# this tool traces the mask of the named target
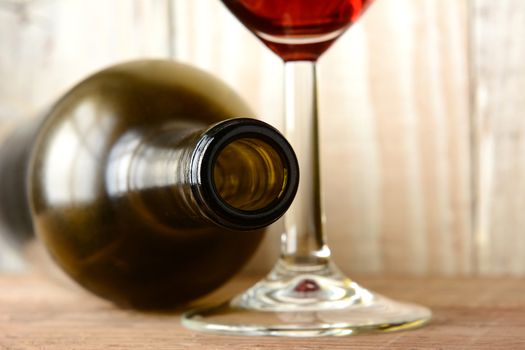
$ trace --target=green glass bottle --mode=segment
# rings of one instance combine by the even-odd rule
[[[28,171],[27,191],[33,226],[55,260],[73,279],[91,291],[120,305],[144,309],[167,309],[206,294],[222,284],[243,266],[255,251],[263,235],[264,228],[279,218],[291,204],[298,185],[298,165],[292,148],[279,132],[264,122],[247,118],[229,118],[251,116],[252,112],[232,90],[208,74],[185,65],[169,61],[147,60],[127,63],[111,67],[88,78],[73,88],[52,107],[34,137]]]

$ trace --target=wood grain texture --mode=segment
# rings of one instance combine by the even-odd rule
[[[525,271],[525,171],[525,40],[525,2],[518,0],[509,0],[496,4],[486,0],[473,0],[471,10],[472,60],[473,92],[473,123],[477,148],[476,153],[477,197],[475,230],[477,247],[479,272],[483,274],[495,275],[508,274],[523,275]]]
[[[2,81],[10,83],[0,85],[0,120],[32,117],[41,112],[68,88],[88,74],[118,61],[147,56],[167,57],[168,29],[167,0],[118,0],[109,2],[101,0],[87,1],[51,1],[47,0],[35,1],[4,1],[0,2],[0,49],[1,55],[0,74]]]
[[[21,275],[0,275],[0,350],[95,349],[226,349],[387,349],[525,349],[525,281],[518,279],[424,279],[362,278],[361,283],[391,297],[422,303],[433,308],[434,318],[430,324],[421,329],[389,334],[361,335],[354,337],[338,337],[301,339],[227,336],[198,333],[184,329],[179,323],[180,311],[169,314],[143,314],[117,308],[81,291],[71,289],[34,274]],[[250,285],[255,279],[246,277],[235,281],[205,301],[221,299]]]
[[[321,83],[321,111],[330,118],[325,121],[325,173],[335,174],[336,179],[326,179],[327,206],[330,234],[335,234],[334,254],[346,267],[356,266],[356,272],[374,272],[425,274],[462,274],[471,271],[471,245],[469,221],[470,199],[469,187],[468,108],[468,85],[466,48],[467,38],[463,28],[467,20],[465,2],[449,1],[387,1],[375,2],[365,16],[326,56],[320,65],[324,71],[331,72],[331,76]],[[332,57],[344,57],[339,64],[330,62]]]
[[[470,273],[472,269],[472,247],[470,220],[469,120],[467,2],[451,0],[381,0],[374,3],[367,12],[319,61],[322,168],[328,235],[335,259],[342,269],[350,273],[396,273],[449,275]],[[221,77],[243,95],[260,117],[278,127],[282,127],[282,63],[252,35],[216,0],[201,0],[193,2],[175,0],[175,57],[205,69]],[[256,271],[268,270],[278,254],[280,226],[276,226],[249,269]]]

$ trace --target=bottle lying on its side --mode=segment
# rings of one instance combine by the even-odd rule
[[[182,64],[168,61],[147,60],[127,63],[111,67],[89,77],[69,91],[51,109],[35,132],[20,133],[18,140],[10,143],[8,153],[26,155],[28,163],[10,161],[17,166],[3,168],[2,173],[12,173],[9,181],[1,181],[4,193],[18,194],[18,199],[1,203],[6,218],[14,218],[14,229],[27,232],[32,226],[58,264],[75,280],[89,290],[120,305],[144,309],[171,308],[207,293],[218,287],[242,267],[255,251],[266,227],[278,219],[290,205],[297,189],[299,175],[297,161],[290,145],[278,131],[264,122],[247,118],[228,118],[251,116],[251,111],[233,91],[208,74]]]

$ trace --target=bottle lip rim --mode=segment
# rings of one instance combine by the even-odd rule
[[[238,230],[249,230],[261,228],[269,225],[277,220],[284,214],[291,204],[296,194],[299,180],[299,168],[296,156],[291,146],[284,136],[276,129],[263,121],[247,118],[233,118],[216,124],[205,131],[192,156],[192,173],[194,177],[192,189],[207,210],[208,217],[221,226]],[[270,204],[260,209],[248,211],[236,208],[228,204],[217,192],[214,181],[213,169],[217,156],[225,146],[239,139],[248,137],[259,139],[279,150],[279,154],[288,172],[288,180],[281,196]],[[291,182],[290,179],[297,179]]]

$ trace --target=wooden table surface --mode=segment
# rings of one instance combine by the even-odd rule
[[[361,278],[357,281],[371,289],[394,298],[421,303],[432,308],[434,317],[430,324],[420,329],[387,334],[360,335],[352,337],[294,339],[271,337],[243,337],[206,334],[190,331],[181,326],[179,319],[180,313],[164,314],[147,314],[119,309],[77,288],[40,275],[30,273],[21,275],[0,275],[0,349],[69,349],[218,349],[236,350],[241,349],[405,349],[525,349],[525,279],[452,279],[436,278],[428,279],[406,278]],[[245,277],[237,279],[210,298],[222,298],[251,284],[254,279]]]

